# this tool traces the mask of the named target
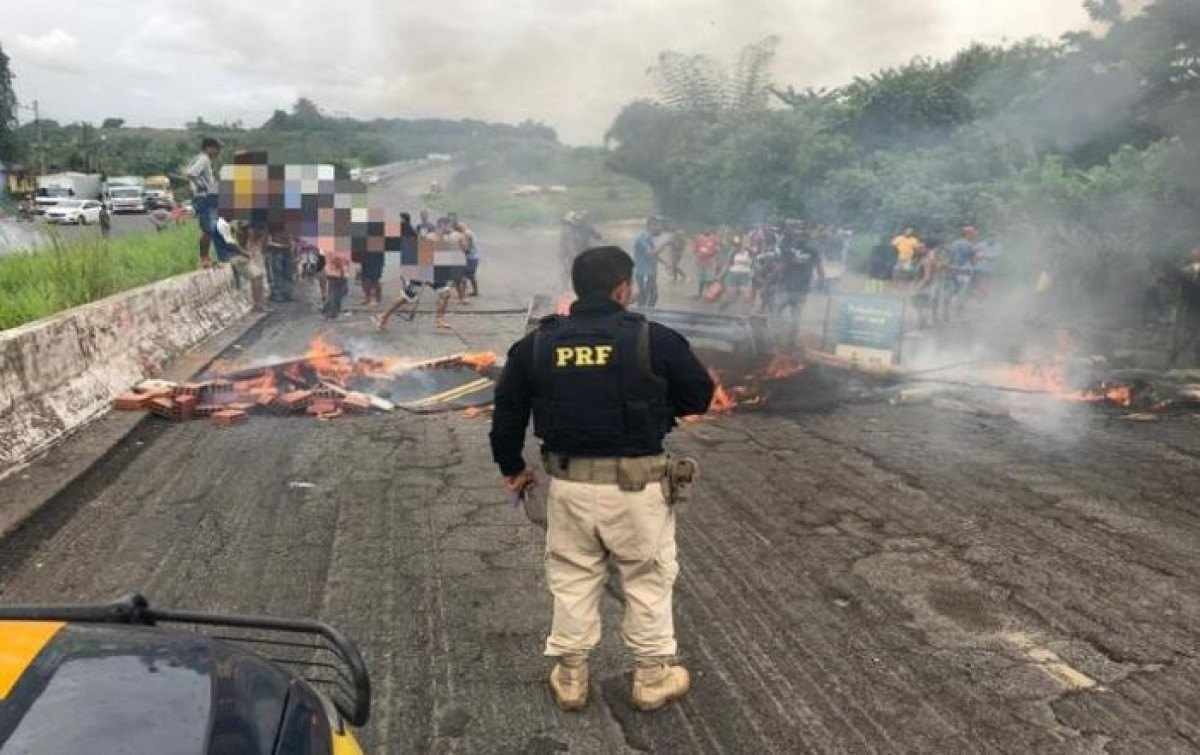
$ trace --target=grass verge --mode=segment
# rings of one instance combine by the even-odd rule
[[[161,232],[135,233],[107,239],[95,238],[66,240],[53,233],[49,242],[33,251],[10,253],[0,257],[0,330],[11,328],[142,285],[196,269],[198,230],[193,222]]]

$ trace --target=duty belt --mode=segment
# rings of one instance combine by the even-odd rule
[[[568,481],[598,484],[614,484],[626,489],[640,490],[648,483],[662,479],[666,473],[668,461],[665,455],[637,457],[570,457],[544,451],[543,460],[547,474],[553,477]]]

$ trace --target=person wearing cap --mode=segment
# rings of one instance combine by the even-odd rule
[[[633,299],[633,259],[617,246],[590,247],[573,260],[572,285],[578,297],[567,316],[543,317],[537,329],[513,345],[496,388],[490,442],[509,497],[516,502],[539,483],[523,457],[527,426],[532,414],[535,435],[541,440],[543,465],[550,478],[546,502],[546,579],[554,599],[553,618],[543,654],[556,660],[548,682],[561,709],[574,712],[587,706],[589,683],[588,657],[601,638],[600,606],[611,562],[620,574],[626,610],[620,634],[635,660],[631,701],[639,710],[655,710],[688,693],[689,673],[674,661],[677,650],[672,611],[673,588],[678,571],[675,536],[675,513],[696,474],[695,461],[666,456],[662,442],[680,417],[705,413],[714,392],[713,380],[681,334],[625,309]]]
[[[207,268],[212,266],[209,251],[215,237],[215,226],[217,210],[218,186],[213,167],[213,162],[219,155],[222,149],[221,141],[213,137],[205,137],[201,144],[201,150],[188,166],[186,172],[193,197],[192,202],[194,211],[201,233],[199,241],[199,253],[201,266]]]

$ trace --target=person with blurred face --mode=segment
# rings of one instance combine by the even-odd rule
[[[390,318],[397,313],[407,309],[410,313],[410,320],[414,315],[419,302],[420,287],[425,284],[421,281],[409,280],[401,276],[401,297],[393,302],[386,311],[374,319],[375,325],[380,332],[386,330]],[[419,244],[419,237],[418,230],[412,225],[410,213],[400,213],[400,234],[402,242],[407,249]]]

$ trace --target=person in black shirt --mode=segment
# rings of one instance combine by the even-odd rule
[[[821,254],[815,242],[798,221],[788,221],[780,247],[780,293],[776,302],[780,316],[786,308],[790,310],[785,339],[785,347],[795,348],[798,330],[807,298],[812,286],[813,274],[817,274],[821,287],[825,286],[825,273]]]
[[[671,603],[677,569],[672,485],[676,466],[689,460],[671,460],[663,454],[663,439],[679,417],[706,412],[715,387],[709,374],[679,333],[625,310],[631,299],[633,260],[621,248],[608,246],[586,250],[575,259],[570,276],[578,298],[569,315],[544,318],[537,329],[513,345],[495,392],[491,447],[510,496],[521,496],[537,481],[522,457],[526,430],[531,413],[550,481],[547,499],[547,581],[555,600],[553,622],[544,653],[558,659],[549,682],[560,708],[577,711],[586,705],[588,690],[587,656],[600,640],[599,608],[610,558],[620,572],[627,606],[621,635],[636,659],[632,700],[639,709],[654,710],[686,693],[691,683],[686,669],[672,663],[676,652]]]

